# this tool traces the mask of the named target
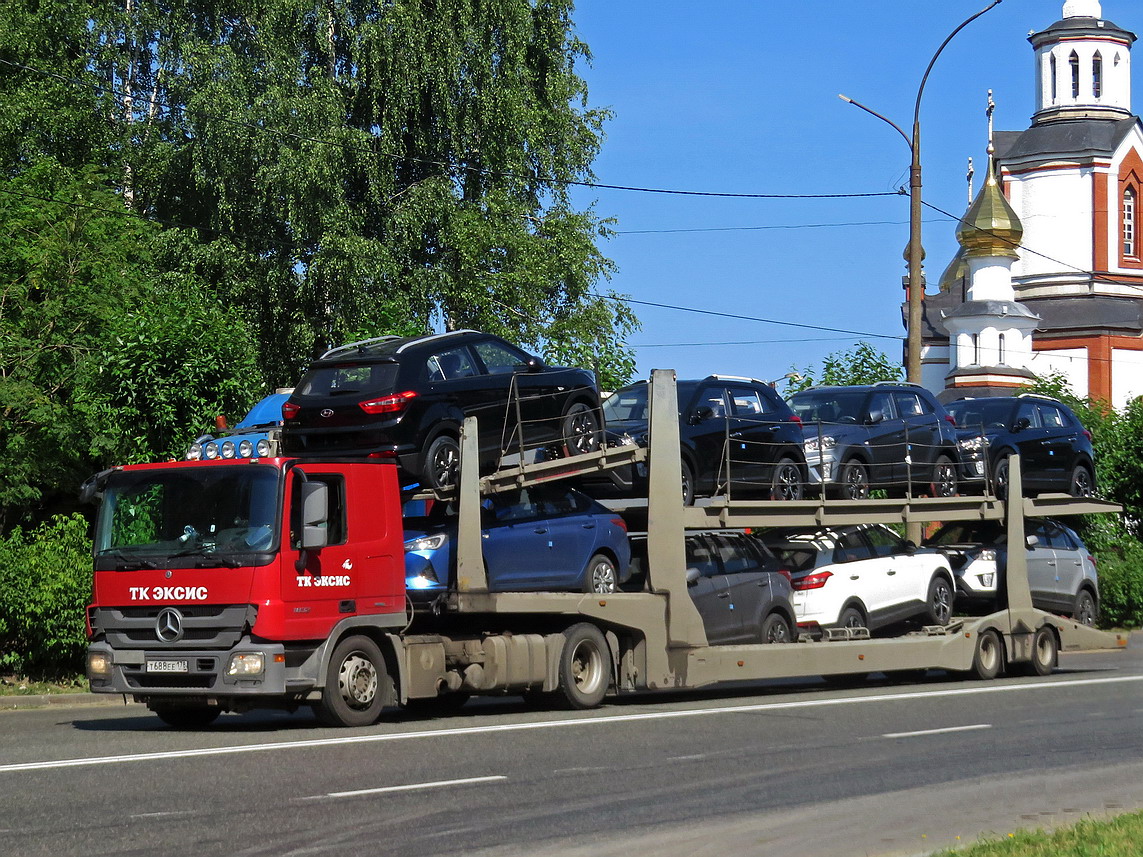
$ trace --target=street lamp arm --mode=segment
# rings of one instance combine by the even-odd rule
[[[1002,0],[994,0],[988,7],[971,16],[952,31],[941,44],[931,59],[923,75],[916,98],[914,116],[914,127],[919,123],[919,115],[922,96],[929,76],[937,60],[945,48],[958,33],[975,20],[1002,2]]]
[[[888,124],[898,132],[902,137],[911,150],[913,145],[908,135],[895,123],[883,115],[847,96],[843,94],[837,96],[842,100],[864,111]]]

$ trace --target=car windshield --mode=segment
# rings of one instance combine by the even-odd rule
[[[1007,429],[1010,423],[1015,400],[1011,398],[998,397],[1000,398],[962,400],[950,403],[945,407],[955,419],[957,426],[967,428],[994,428]]]
[[[330,396],[392,392],[397,378],[399,364],[391,361],[378,362],[359,362],[312,366],[298,385],[295,396]]]
[[[795,394],[789,401],[792,411],[805,423],[819,422],[826,423],[856,423],[861,419],[863,406],[868,393],[861,390],[824,390],[806,391]]]
[[[924,542],[928,545],[1000,544],[1005,543],[1006,535],[1004,529],[996,523],[984,524],[973,522],[964,523],[949,523],[939,529],[935,534]]]
[[[185,557],[202,561],[202,557],[270,551],[275,548],[280,527],[278,518],[280,474],[276,468],[259,466],[191,466],[176,468],[112,473],[104,490],[97,528],[95,550],[97,558],[106,557],[120,562],[141,557]]]

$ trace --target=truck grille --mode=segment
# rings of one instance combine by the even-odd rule
[[[137,607],[112,607],[95,609],[92,616],[93,626],[103,633],[108,643],[115,649],[128,649],[145,647],[149,649],[230,649],[240,640],[245,630],[253,626],[256,615],[256,607],[245,605],[150,605]],[[173,606],[181,615],[181,636],[175,642],[161,639],[157,631],[160,612]]]

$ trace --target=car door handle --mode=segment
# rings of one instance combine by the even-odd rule
[[[1056,564],[1057,563],[1053,560],[1047,562],[1047,564],[1050,566],[1055,566]]]
[[[540,534],[544,534],[548,532],[548,528],[536,528],[533,533]]]
[[[761,580],[757,582],[756,581],[756,586],[761,587],[765,587],[769,585],[769,581],[767,580]]]
[[[742,437],[742,432],[738,431],[730,433],[730,437],[734,438],[738,438]]]
[[[729,598],[729,593],[727,592],[719,592],[717,596],[717,597],[721,599],[725,599]]]
[[[893,576],[897,573],[896,570],[887,570],[887,575],[889,576]]]
[[[851,575],[849,579],[854,580],[858,580],[860,576],[858,575]]]
[[[584,529],[591,530],[589,529],[594,529],[596,525],[593,523],[585,523],[580,526]]]

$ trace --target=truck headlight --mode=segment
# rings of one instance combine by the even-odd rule
[[[203,456],[203,451],[202,444],[196,442],[190,446],[185,456],[186,460],[200,460]]]
[[[238,449],[239,451],[239,457],[244,458],[251,458],[253,451],[253,445],[249,439],[245,439],[240,442]]]
[[[258,458],[262,458],[270,456],[271,448],[270,441],[266,438],[262,438],[257,441],[256,449]]]
[[[89,652],[87,660],[87,670],[88,676],[94,678],[96,677],[105,678],[110,676],[112,671],[112,658],[110,654],[103,652]]]
[[[206,444],[203,449],[203,457],[208,460],[214,460],[219,458],[219,445],[213,441]]]
[[[260,652],[245,652],[232,654],[227,667],[227,675],[239,677],[246,676],[257,676],[263,674],[264,670],[265,658],[264,654]]]
[[[236,451],[235,444],[231,441],[228,440],[223,443],[221,453],[223,459],[234,459]]]

